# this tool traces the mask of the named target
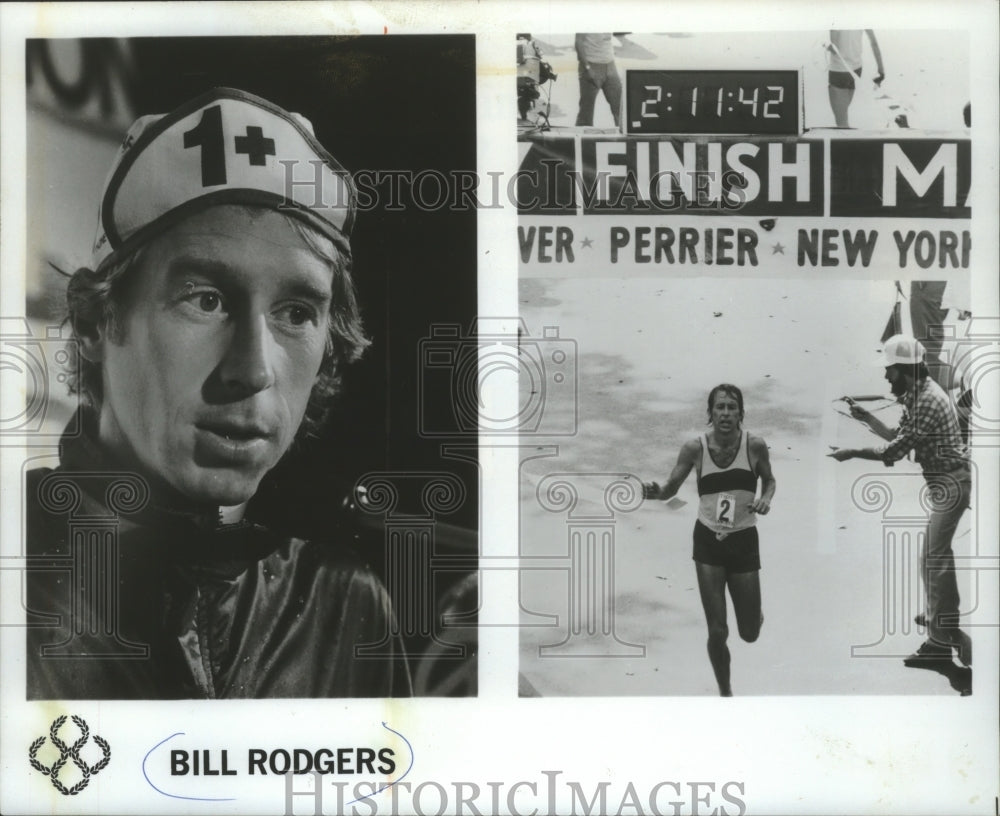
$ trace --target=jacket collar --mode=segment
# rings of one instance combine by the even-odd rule
[[[80,488],[101,505],[104,501],[101,476],[127,474],[144,481],[149,489],[148,501],[133,514],[123,517],[123,521],[156,531],[170,538],[172,550],[183,559],[208,562],[257,560],[274,550],[279,540],[266,529],[244,517],[234,520],[217,505],[198,505],[156,488],[131,468],[123,465],[98,441],[96,413],[81,408],[79,416],[68,424],[59,443],[60,469],[67,474],[86,474],[88,478],[80,480]]]

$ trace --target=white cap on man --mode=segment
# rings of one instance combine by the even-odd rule
[[[887,340],[883,347],[883,359],[880,364],[886,367],[897,364],[912,365],[925,362],[925,350],[920,341],[912,337],[904,335],[894,335]]]
[[[128,131],[104,186],[93,253],[93,269],[149,239],[191,213],[215,204],[245,204],[275,209],[306,222],[332,240],[348,256],[357,196],[350,174],[318,142],[308,119],[239,89],[215,88],[168,114],[143,116]]]

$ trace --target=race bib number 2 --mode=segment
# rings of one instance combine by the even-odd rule
[[[717,497],[715,512],[715,521],[718,525],[726,527],[733,527],[735,519],[735,510],[736,500],[734,495],[729,493],[720,493]]]

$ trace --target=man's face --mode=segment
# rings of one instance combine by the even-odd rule
[[[100,439],[137,468],[199,503],[234,505],[251,498],[264,474],[275,465],[291,443],[302,419],[323,358],[328,328],[332,273],[329,264],[314,253],[284,217],[270,210],[253,211],[226,204],[192,216],[153,240],[129,274],[119,343],[103,337],[103,397],[100,422]]]
[[[740,418],[739,403],[735,397],[721,390],[715,395],[712,405],[712,424],[716,430],[725,433],[733,430],[739,426]]]
[[[909,390],[910,384],[910,378],[900,370],[894,366],[890,366],[885,368],[885,378],[890,384],[892,394],[897,397],[901,397]]]

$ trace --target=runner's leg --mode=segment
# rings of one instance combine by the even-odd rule
[[[695,562],[700,593],[708,630],[708,653],[719,688],[720,696],[732,696],[730,680],[730,655],[726,642],[728,636],[726,600],[725,595],[726,576],[724,567]]]
[[[727,578],[727,582],[733,603],[739,634],[744,641],[752,643],[758,638],[763,619],[761,612],[761,595],[759,579],[759,570],[750,572],[738,573],[730,573]]]

